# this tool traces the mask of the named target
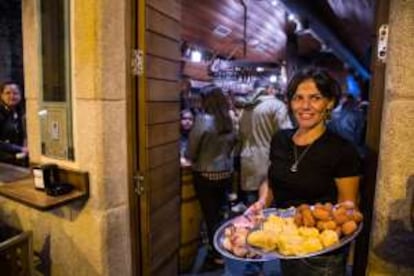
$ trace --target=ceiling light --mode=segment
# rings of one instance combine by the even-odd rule
[[[201,52],[197,50],[193,50],[191,53],[191,61],[194,62],[201,62],[202,58],[202,54]]]
[[[277,76],[276,75],[272,75],[269,77],[269,81],[272,83],[278,82],[277,81]]]
[[[256,70],[258,72],[263,72],[264,70],[264,68],[262,67],[257,67]]]
[[[219,37],[223,38],[228,36],[232,31],[232,30],[222,25],[218,25],[213,31],[213,35],[214,34]]]

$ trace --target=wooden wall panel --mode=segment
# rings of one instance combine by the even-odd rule
[[[181,61],[181,55],[180,48],[179,44],[175,41],[160,35],[156,33],[147,32],[147,39],[146,37],[147,45],[147,53],[152,55],[164,57],[170,59],[177,61]]]
[[[147,151],[148,161],[148,198],[147,203],[149,214],[149,242],[149,258],[151,275],[178,275],[178,252],[180,236],[180,199],[181,195],[180,182],[179,147],[179,79],[181,64],[180,40],[181,1],[169,0],[146,0],[146,31],[145,35],[146,45],[146,108]]]
[[[151,271],[151,275],[176,275],[177,273],[178,254],[175,254],[173,258],[169,260],[157,269]]]
[[[154,125],[150,125],[148,128],[148,147],[152,147],[169,143],[176,141],[178,141],[179,137],[179,127],[178,122],[174,122],[172,123],[160,124]]]
[[[150,190],[152,201],[151,199],[150,205],[151,209],[155,210],[176,196],[180,191],[179,185],[180,179],[180,171],[179,162],[175,160],[156,168],[152,169],[149,174],[151,185],[151,192]]]
[[[179,63],[177,62],[173,62],[168,60],[153,56],[148,56],[147,59],[147,76],[151,78],[154,78],[166,80],[178,80],[179,75],[180,71]]]
[[[179,115],[179,105],[175,102],[153,102],[148,104],[148,124],[153,124],[170,122],[179,121],[180,116]]]
[[[163,0],[147,0],[147,4],[154,9],[168,16],[173,18],[178,21],[182,20],[181,19],[181,1],[179,0],[167,0],[169,1]]]
[[[179,155],[179,145],[178,141],[155,147],[149,149],[149,161],[150,169],[160,166],[166,163],[168,163],[172,161],[177,162],[177,158]]]
[[[180,42],[181,37],[180,30],[180,26],[179,22],[171,18],[167,17],[163,14],[151,8],[147,8],[147,29],[173,39]]]
[[[164,260],[169,258],[175,253],[176,253],[179,246],[180,227],[175,227],[173,226],[179,224],[180,216],[180,212],[176,210],[180,210],[180,198],[176,197],[169,201],[164,203],[161,208],[158,209],[157,212],[152,215],[152,219],[151,224],[153,225],[152,230],[151,240],[152,250],[152,261],[155,267],[156,266],[160,265]],[[160,251],[163,254],[159,254]]]
[[[179,83],[176,81],[171,81],[152,79],[148,79],[147,82],[147,99],[150,101],[179,101],[179,88],[180,90]]]

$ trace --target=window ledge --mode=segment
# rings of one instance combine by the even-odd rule
[[[35,189],[33,176],[30,174],[30,170],[26,169],[29,175],[23,179],[19,179],[15,181],[10,181],[6,183],[0,182],[0,195],[33,208],[44,211],[65,205],[76,200],[83,199],[87,199],[89,196],[89,177],[87,172],[75,171],[62,168],[59,168],[60,179],[64,182],[72,184],[74,188],[70,193],[58,196],[48,196],[45,191]],[[20,167],[15,169],[22,170]],[[4,164],[0,164],[1,167]],[[9,167],[11,165],[5,165]]]

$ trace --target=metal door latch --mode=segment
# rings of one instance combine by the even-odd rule
[[[386,24],[384,24],[380,26],[378,33],[378,37],[377,54],[378,60],[384,63],[385,63],[386,58],[387,54],[388,38],[388,25]]]
[[[144,54],[142,50],[138,49],[133,49],[131,55],[131,64],[132,74],[136,76],[142,76],[142,75],[144,71]]]
[[[141,195],[143,194],[145,190],[144,185],[144,180],[145,180],[144,176],[138,173],[134,175],[133,180],[134,178],[134,183],[135,185],[134,190],[136,194]]]

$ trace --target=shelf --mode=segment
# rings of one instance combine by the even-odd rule
[[[44,211],[48,210],[68,204],[76,200],[85,199],[89,198],[89,178],[87,172],[76,171],[59,168],[60,179],[64,182],[72,184],[75,188],[68,194],[57,196],[48,196],[45,191],[34,189],[34,181],[32,175],[23,179],[19,179],[15,181],[11,181],[6,183],[0,184],[0,195],[33,208]]]

